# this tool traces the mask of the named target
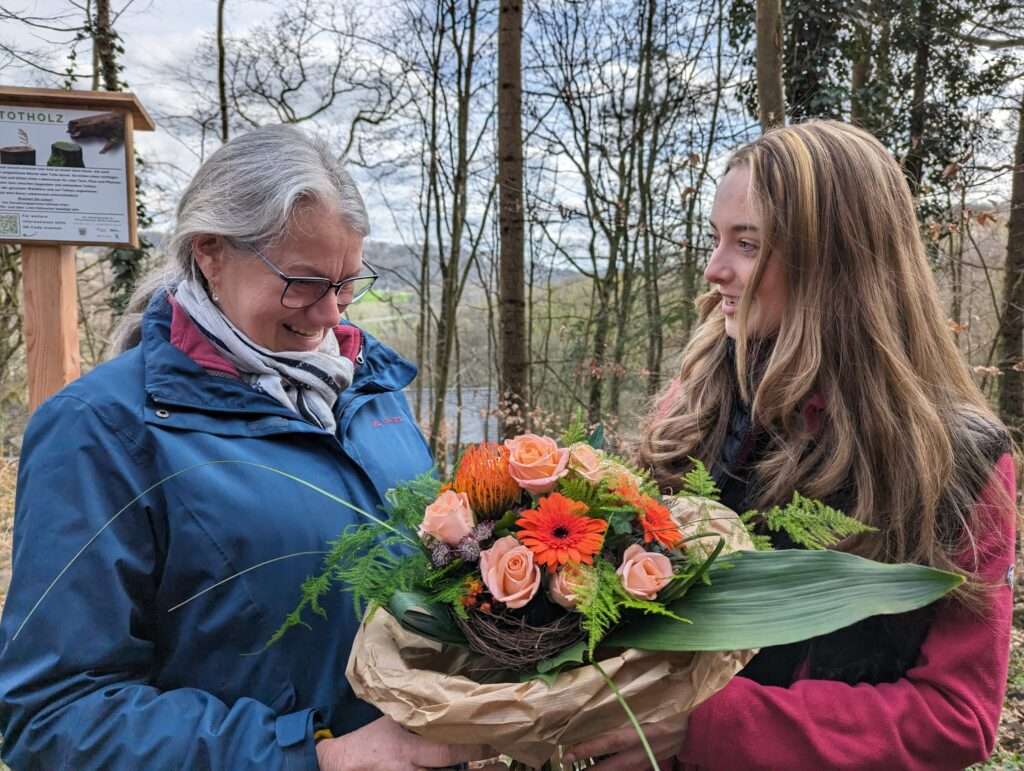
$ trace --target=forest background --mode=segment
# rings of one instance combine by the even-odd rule
[[[61,0],[34,3],[0,0],[0,84],[134,92],[155,118],[160,131],[137,139],[138,214],[145,240],[142,249],[81,249],[78,254],[80,333],[84,371],[108,356],[110,333],[139,276],[160,261],[178,195],[201,161],[232,135],[266,123],[290,122],[325,136],[348,162],[367,199],[374,230],[364,255],[383,275],[372,297],[351,309],[351,318],[416,362],[421,373],[407,394],[440,462],[451,458],[461,444],[520,430],[554,431],[576,412],[604,428],[611,443],[628,441],[659,390],[672,378],[695,319],[694,299],[708,288],[701,275],[711,247],[705,217],[727,152],[772,125],[818,116],[853,121],[874,133],[901,162],[917,202],[920,224],[948,314],[948,326],[986,395],[1019,439],[1024,431],[1024,7],[1008,0],[504,0],[266,0],[262,2]],[[16,455],[28,411],[19,249],[0,244],[0,587],[7,586]],[[999,749],[988,767],[1024,767],[1024,655],[1017,640]]]

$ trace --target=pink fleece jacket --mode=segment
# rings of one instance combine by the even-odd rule
[[[1006,687],[1012,617],[1012,570],[1015,560],[1016,485],[1013,459],[1008,453],[997,462],[992,479],[978,503],[977,514],[980,524],[978,573],[994,586],[982,613],[947,603],[936,618],[922,646],[918,662],[898,682],[873,685],[799,679],[787,688],[764,686],[739,676],[692,713],[684,746],[678,757],[684,769],[784,769],[791,771],[832,769],[937,771],[963,768],[987,757],[993,749]],[[973,556],[965,554],[962,567],[973,568]]]

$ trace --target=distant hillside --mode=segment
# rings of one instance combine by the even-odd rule
[[[394,242],[375,240],[371,238],[364,243],[364,259],[380,272],[382,288],[394,290],[407,289],[418,286],[421,254],[421,248],[418,244],[406,245]],[[159,251],[164,245],[169,236],[168,231],[158,230],[146,230],[141,232],[142,236]],[[480,286],[477,278],[480,273],[487,275],[490,271],[489,259],[491,255],[485,254],[480,257],[483,262],[480,271],[473,270],[469,279],[470,286]],[[556,284],[566,279],[579,277],[577,272],[572,270],[556,270],[552,277]],[[430,280],[435,285],[440,282],[440,273],[435,259],[432,265]]]

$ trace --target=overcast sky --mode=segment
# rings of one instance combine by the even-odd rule
[[[114,9],[123,9],[115,25],[125,45],[123,80],[157,121],[157,132],[137,132],[135,138],[140,155],[161,174],[161,183],[173,178],[180,186],[198,166],[194,137],[182,137],[170,131],[160,120],[162,114],[183,112],[188,102],[181,83],[168,73],[192,60],[204,37],[212,34],[216,27],[216,0],[135,0],[126,6],[123,0],[114,0]],[[0,41],[25,49],[50,53],[50,66],[59,71],[67,65],[67,34],[31,28],[11,21],[0,21]],[[65,0],[0,0],[0,10],[40,20],[59,18],[53,24],[67,26],[79,23],[85,14]],[[226,35],[240,36],[253,27],[272,18],[275,12],[284,5],[283,0],[228,0],[226,7]],[[386,240],[401,240],[389,212],[381,208],[380,194],[368,179],[362,179],[362,188],[370,208],[375,238]],[[0,84],[20,86],[60,86],[60,78],[0,60]],[[166,198],[150,202],[160,216],[158,225],[167,226],[167,211],[175,201]],[[86,44],[79,51],[80,70],[85,71],[90,51]],[[80,79],[75,88],[89,89],[89,81]]]

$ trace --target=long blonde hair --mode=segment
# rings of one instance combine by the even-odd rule
[[[755,424],[770,434],[768,448],[754,465],[755,499],[758,508],[786,502],[794,491],[823,500],[844,490],[853,492],[846,512],[879,530],[843,545],[845,549],[880,561],[910,561],[953,570],[955,554],[971,536],[970,511],[1001,449],[1008,446],[1006,433],[974,383],[946,325],[918,227],[910,191],[899,165],[876,139],[863,130],[834,121],[812,121],[770,131],[733,153],[726,171],[743,166],[750,172],[750,195],[762,217],[762,255],[741,301],[735,355],[727,340],[717,291],[698,300],[700,323],[685,351],[676,389],[664,398],[641,445],[640,458],[666,488],[674,487],[694,456],[710,466],[721,452],[734,399],[748,401]],[[769,343],[746,339],[746,319],[767,259],[780,259],[788,295],[777,337]],[[816,431],[804,424],[801,409],[814,394],[824,398],[824,415]]]

